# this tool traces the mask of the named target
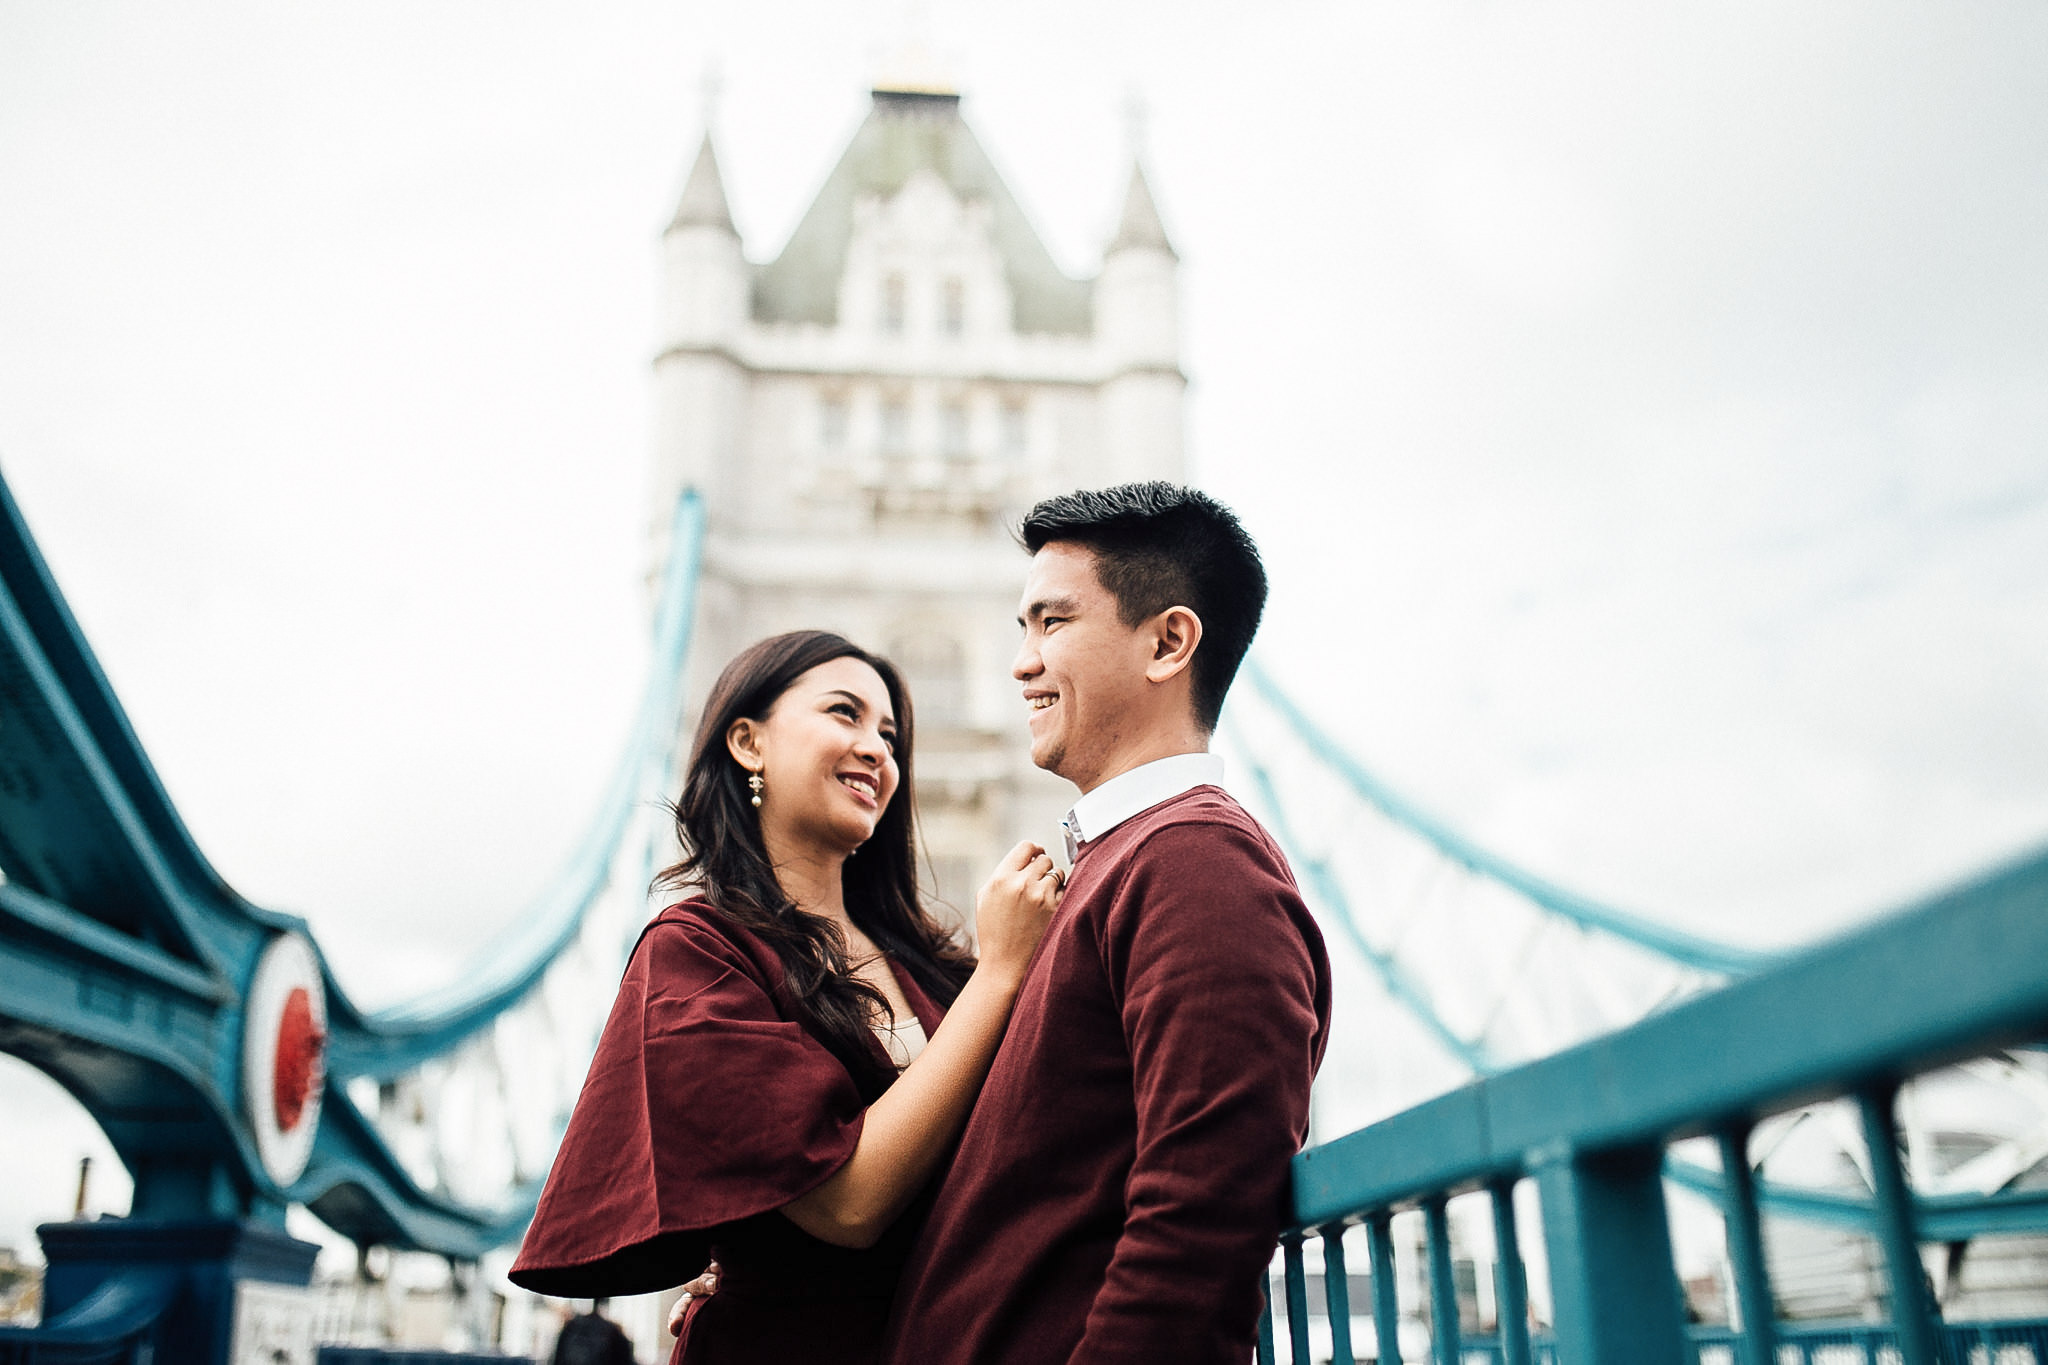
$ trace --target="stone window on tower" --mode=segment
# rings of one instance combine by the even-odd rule
[[[880,448],[883,455],[900,456],[908,453],[910,444],[910,416],[908,403],[901,398],[894,397],[885,399],[881,407]]]
[[[902,274],[889,274],[882,282],[880,317],[880,330],[886,335],[901,336],[905,329],[907,314],[907,282]]]
[[[966,460],[970,454],[969,434],[970,430],[969,410],[965,401],[953,400],[942,406],[940,429],[942,455],[951,460]]]
[[[915,705],[915,717],[920,726],[952,727],[964,723],[968,691],[964,651],[956,638],[937,630],[919,630],[897,636],[890,644],[887,656],[898,666]]]
[[[1028,442],[1028,416],[1026,407],[1021,401],[1011,400],[1001,406],[1000,421],[999,450],[1004,459],[1015,462],[1021,462],[1027,452]]]
[[[959,337],[965,333],[966,294],[964,282],[957,278],[949,278],[943,283],[941,322],[942,332],[949,337]]]
[[[828,454],[841,454],[846,449],[849,429],[849,405],[844,395],[832,394],[821,399],[818,419],[819,447]]]

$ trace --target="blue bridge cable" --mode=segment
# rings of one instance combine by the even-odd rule
[[[677,503],[657,610],[654,647],[641,702],[613,781],[577,850],[527,918],[532,927],[501,946],[461,987],[440,991],[333,1031],[326,1112],[308,1169],[289,1193],[360,1242],[382,1242],[471,1259],[518,1236],[533,1215],[544,1181],[524,1181],[497,1209],[475,1210],[420,1189],[348,1096],[344,1080],[351,1076],[387,1077],[452,1049],[527,995],[580,930],[585,916],[605,886],[633,810],[669,772],[682,701],[682,678],[693,626],[704,526],[702,499],[687,489]]]
[[[1914,1222],[1923,1242],[1966,1241],[1976,1237],[2038,1233],[2048,1228],[2048,1190],[2008,1188],[1989,1193],[1919,1194],[1913,1199]],[[1772,1212],[1804,1222],[1874,1234],[1879,1214],[1873,1197],[1867,1193],[1806,1188],[1758,1179],[1755,1183],[1759,1203]],[[1664,1178],[1725,1208],[1732,1197],[1722,1170],[1667,1153],[1664,1165]]]
[[[1295,865],[1307,875],[1316,897],[1332,911],[1342,932],[1378,976],[1384,989],[1449,1051],[1474,1072],[1487,1076],[1500,1068],[1482,1042],[1464,1038],[1443,1019],[1426,991],[1420,988],[1393,957],[1373,946],[1361,929],[1340,882],[1325,859],[1309,857],[1294,836],[1276,787],[1253,747],[1240,743],[1238,747],[1279,842],[1288,849]]]
[[[1658,924],[1640,916],[1599,903],[1548,882],[1484,850],[1404,798],[1366,770],[1299,707],[1254,658],[1246,658],[1241,674],[1260,698],[1278,714],[1321,764],[1343,780],[1359,798],[1437,849],[1441,854],[1475,873],[1518,892],[1540,908],[1582,926],[1634,944],[1687,968],[1732,977],[1747,975],[1775,960],[1773,954],[1722,944]]]
[[[633,812],[657,793],[656,786],[669,770],[681,706],[682,677],[692,635],[704,523],[702,497],[687,489],[676,504],[659,598],[653,652],[642,696],[626,745],[593,819],[565,865],[507,935],[453,985],[361,1018],[358,1030],[336,1030],[330,1066],[341,1073],[387,1079],[449,1049],[480,1029],[533,988],[548,967],[578,934],[588,910],[605,888]]]

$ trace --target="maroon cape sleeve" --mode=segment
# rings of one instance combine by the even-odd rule
[[[1306,1135],[1310,1084],[1323,1050],[1329,1010],[1329,977],[1320,936],[1278,852],[1254,827],[1219,821],[1173,824],[1154,833],[1135,856],[1108,912],[1102,946],[1130,1049],[1137,1122],[1135,1160],[1125,1183],[1125,1224],[1070,1365],[1132,1365],[1169,1360],[1198,1365],[1248,1359],[1260,1305],[1260,1285],[1284,1217],[1289,1162]]]
[[[652,923],[636,948],[510,1279],[535,1292],[574,1297],[645,1293],[680,1283],[701,1271],[717,1228],[782,1206],[826,1180],[851,1156],[860,1134],[864,1105],[847,1070],[800,1026],[781,1016],[762,978],[766,967],[694,911],[670,909]]]

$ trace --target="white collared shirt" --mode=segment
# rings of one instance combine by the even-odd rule
[[[1142,764],[1106,781],[1078,799],[1062,823],[1069,863],[1077,856],[1081,845],[1099,839],[1132,816],[1201,785],[1222,785],[1225,765],[1220,755],[1204,752],[1174,755]]]

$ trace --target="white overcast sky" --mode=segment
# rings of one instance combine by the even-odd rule
[[[1092,274],[1113,224],[1132,143],[1124,110],[1142,96],[1147,167],[1183,265],[1193,473],[1246,514],[1275,572],[1263,652],[1309,708],[1368,764],[1471,835],[1563,883],[1716,936],[1775,944],[1820,934],[2048,839],[2048,10],[2033,0],[1688,5],[934,3],[922,21],[983,142],[1067,268]],[[201,847],[254,900],[307,915],[347,984],[371,1004],[444,980],[538,888],[590,806],[624,727],[645,657],[640,576],[654,249],[705,122],[704,72],[720,72],[712,127],[749,255],[772,257],[864,112],[869,82],[905,30],[902,7],[844,3],[118,3],[0,0],[0,466]],[[36,1207],[0,1207],[0,1242],[23,1240]],[[77,1154],[55,1135],[40,1154],[55,1173]]]

